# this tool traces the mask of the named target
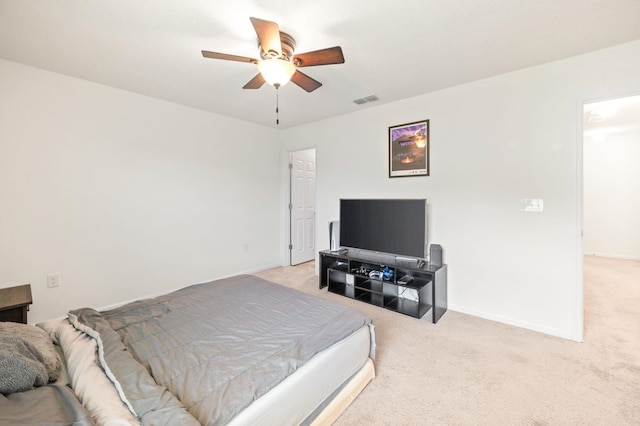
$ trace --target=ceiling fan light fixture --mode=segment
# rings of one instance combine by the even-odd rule
[[[257,65],[259,73],[243,86],[243,89],[259,89],[265,82],[277,88],[291,81],[307,92],[312,92],[322,86],[322,83],[301,72],[297,68],[335,64],[341,64],[345,62],[342,48],[338,46],[302,53],[294,55],[296,43],[292,36],[279,30],[278,23],[251,17],[250,19],[256,33],[260,59],[224,53],[202,50],[202,55],[206,58],[248,63]]]
[[[286,60],[277,58],[271,58],[258,62],[258,69],[264,78],[266,82],[277,88],[285,85],[291,78],[297,69],[294,64]]]

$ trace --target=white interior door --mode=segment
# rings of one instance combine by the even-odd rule
[[[315,207],[316,195],[315,148],[291,153],[290,169],[291,173],[290,186],[290,247],[290,260],[291,266],[315,259],[316,248],[315,243]]]

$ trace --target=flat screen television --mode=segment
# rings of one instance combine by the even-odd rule
[[[340,247],[352,248],[422,259],[426,259],[427,231],[426,199],[340,199]]]

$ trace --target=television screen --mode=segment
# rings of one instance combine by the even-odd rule
[[[426,199],[340,199],[340,246],[398,255],[414,257],[422,259],[426,257]]]

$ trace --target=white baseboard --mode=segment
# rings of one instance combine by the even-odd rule
[[[636,260],[636,261],[640,260],[640,257],[636,256],[624,255],[609,254],[601,253],[595,253],[593,252],[587,253],[585,251],[584,256],[602,257],[626,260]]]
[[[579,338],[565,331],[547,327],[532,323],[498,315],[492,314],[482,311],[449,304],[448,309],[454,311],[489,320],[526,329],[562,338],[573,341],[580,342]]]

